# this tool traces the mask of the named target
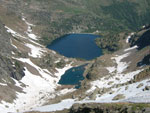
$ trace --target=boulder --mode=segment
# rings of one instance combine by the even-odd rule
[[[150,113],[150,108],[144,108],[143,113]]]
[[[115,82],[111,81],[107,84],[110,85],[114,83]]]
[[[145,86],[145,89],[144,87],[143,91],[150,90],[150,86]]]
[[[126,85],[125,90],[128,90],[129,87],[127,86]]]
[[[124,99],[126,97],[122,94],[119,94],[115,96],[112,100],[117,100]]]
[[[141,83],[136,87],[139,88],[143,86],[145,84]]]
[[[96,88],[93,93],[89,96],[90,99],[95,100],[96,98],[96,93],[97,95],[100,89],[98,88]]]

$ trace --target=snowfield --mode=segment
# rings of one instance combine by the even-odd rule
[[[101,79],[91,82],[91,87],[92,85],[91,89],[90,89],[86,92],[89,93],[93,91],[98,87],[99,88],[107,88],[111,87],[116,84],[120,84],[125,83],[128,81],[132,80],[134,76],[141,72],[142,70],[143,69],[134,71],[133,72],[123,73],[129,65],[131,63],[122,62],[122,60],[130,55],[130,52],[127,53],[125,53],[121,55],[115,55],[117,56],[110,58],[116,63],[116,67],[106,67],[106,68],[109,72],[110,75],[103,77]],[[108,83],[112,82],[111,83],[111,84]]]
[[[138,47],[134,46],[136,47],[129,48],[124,50],[124,53],[121,55],[116,55],[116,56],[111,58],[116,64],[116,66],[110,67],[106,67],[110,75],[101,78],[101,79],[91,82],[91,88],[86,92],[87,94],[91,93],[97,88],[103,89],[104,88],[111,88],[111,90],[103,94],[96,94],[96,99],[94,100],[92,100],[88,97],[80,101],[77,100],[79,99],[66,99],[61,101],[61,102],[54,104],[44,106],[32,109],[32,111],[49,112],[62,110],[67,108],[67,109],[71,108],[72,105],[76,103],[81,103],[79,104],[86,103],[104,103],[123,102],[142,103],[150,103],[150,91],[148,90],[144,91],[143,89],[147,86],[150,86],[150,79],[143,80],[139,82],[134,83],[118,87],[112,87],[115,86],[115,85],[125,83],[133,79],[135,75],[136,75],[142,71],[144,70],[142,69],[136,70],[132,72],[124,73],[125,69],[126,70],[130,63],[123,62],[122,60],[130,55],[130,50],[136,49]],[[113,98],[120,94],[125,96],[123,97],[125,98],[117,100],[113,100]],[[112,82],[112,84],[108,84],[111,82]],[[140,85],[141,85],[141,87],[137,87]],[[109,93],[112,92],[114,93]]]
[[[32,66],[40,72],[38,73],[42,75],[36,75],[32,74],[25,66],[25,75],[20,82],[25,84],[27,86],[23,88],[19,82],[15,80],[17,86],[22,88],[24,93],[17,93],[17,99],[13,101],[15,102],[13,104],[7,103],[3,101],[1,105],[0,103],[0,111],[7,112],[14,112],[19,111],[21,112],[26,111],[33,108],[43,105],[48,99],[53,98],[57,95],[63,95],[70,92],[74,91],[76,89],[65,89],[61,91],[56,92],[55,89],[58,85],[59,86],[57,83],[59,80],[62,74],[64,74],[66,70],[67,70],[72,67],[70,64],[65,67],[61,69],[57,69],[57,71],[59,72],[55,73],[56,78],[51,76],[50,71],[48,75],[47,72],[31,62],[31,60],[29,59],[20,58],[19,61],[30,64]],[[8,106],[8,108],[4,107],[7,106]]]
[[[76,103],[82,104],[85,103],[107,103],[120,102],[124,102],[141,103],[150,103],[150,91],[143,91],[142,89],[147,85],[149,85],[150,87],[150,83],[149,80],[143,80],[143,81],[132,84],[125,86],[123,86],[119,88],[115,88],[111,89],[115,92],[112,94],[109,93],[109,92],[103,95],[97,95],[97,96],[96,100],[85,99],[80,101],[78,101],[75,99],[67,99],[63,100],[59,103],[48,105],[32,109],[31,111],[49,112],[56,111],[60,111],[62,110],[71,108],[72,105]],[[111,100],[117,95],[119,94],[123,94],[125,95],[125,99],[117,100]],[[144,84],[141,88],[137,88],[138,85],[140,84],[142,83]],[[128,87],[127,91],[126,88],[126,87]]]
[[[122,73],[124,71],[126,71],[124,70],[128,67],[129,63],[128,64],[125,62],[121,62],[122,59],[125,58],[131,54],[129,53],[127,53],[125,54],[111,58],[111,59],[115,59],[115,61],[117,64],[117,68],[116,69],[117,73]]]
[[[37,108],[32,111],[35,111],[46,112],[59,111],[64,109],[68,109],[75,103],[74,99],[66,99],[64,100],[63,100],[59,103],[45,106]]]

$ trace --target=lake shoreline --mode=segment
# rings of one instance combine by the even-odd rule
[[[99,35],[87,34],[82,34],[84,33],[80,34],[81,33],[77,34],[76,33],[74,34],[68,34],[61,36],[63,37],[58,38],[48,45],[47,44],[47,48],[48,48],[55,51],[60,54],[69,58],[75,58],[87,60],[91,60],[102,55],[103,55],[101,48],[98,47],[95,41],[95,39],[99,38],[100,37]]]

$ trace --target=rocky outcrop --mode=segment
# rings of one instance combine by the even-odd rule
[[[130,40],[131,46],[137,45],[138,47],[138,49],[142,49],[150,45],[150,27],[145,27],[145,28],[132,36]]]
[[[141,83],[136,87],[138,88],[140,88],[145,84]]]
[[[11,45],[10,38],[12,37],[6,32],[6,28],[5,30],[4,26],[0,20],[0,53],[2,56],[9,57],[11,56],[11,51],[15,50],[14,49]]]
[[[112,100],[117,100],[124,99],[126,97],[122,94],[119,94],[115,96]]]
[[[145,104],[134,104],[122,103],[106,104],[96,104],[93,103],[89,104],[81,104],[83,105],[77,104],[73,105],[73,107],[69,110],[70,111],[65,113],[149,113],[150,111],[150,106]]]
[[[15,48],[11,45],[10,38],[11,40],[11,35],[7,33],[5,27],[4,29],[4,25],[0,22],[0,83],[5,85],[0,85],[0,101],[3,101],[1,100],[12,103],[14,98],[15,100],[16,96],[16,91],[21,92],[21,88],[20,88],[14,85],[16,84],[14,80],[12,79],[20,80],[24,75],[23,69],[23,65],[21,65],[21,63],[16,61],[11,58],[12,56],[12,52],[16,51],[15,50]]]
[[[145,86],[145,89],[144,87],[143,91],[150,90],[150,86]]]
[[[0,22],[0,79],[1,77],[0,81],[2,82],[2,78],[8,82],[9,82],[13,81],[9,78],[11,77],[15,79],[19,80],[24,76],[23,69],[23,68],[19,62],[15,62],[17,61],[11,59],[12,53],[13,51],[14,53],[15,49],[11,44],[11,35],[7,33],[5,27],[4,29],[4,25]],[[17,67],[13,67],[16,65],[17,65]]]
[[[139,81],[149,78],[150,78],[150,68],[148,68],[143,71],[139,73],[139,74],[134,76],[134,81],[137,81],[135,82]]]

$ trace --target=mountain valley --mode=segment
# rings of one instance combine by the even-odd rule
[[[150,46],[150,0],[93,0],[95,1],[89,0],[1,0],[0,3],[0,113],[55,113],[119,113],[150,113]],[[101,37],[96,39],[95,42],[103,51],[103,55],[99,57],[90,60],[86,60],[81,58],[68,58],[51,49],[47,48],[52,42],[60,37],[64,36],[67,34],[89,34],[100,35]],[[75,88],[75,85],[70,84],[66,85],[59,84],[60,79],[68,70],[77,67],[85,65],[83,74],[84,80],[81,81],[80,88]]]

